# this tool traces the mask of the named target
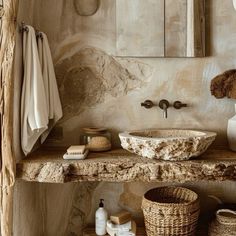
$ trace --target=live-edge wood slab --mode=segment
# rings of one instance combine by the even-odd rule
[[[96,232],[95,234],[95,229],[93,228],[88,228],[84,230],[83,235],[84,236],[97,236]],[[143,228],[137,228],[137,231],[136,236],[146,236],[145,229]],[[105,236],[109,236],[107,233]]]
[[[95,232],[94,228],[88,228],[84,230],[83,235],[84,236],[97,236]],[[137,228],[137,232],[136,236],[146,236],[145,229],[146,228]],[[197,231],[196,236],[207,236],[207,232],[206,230],[204,231]],[[109,236],[107,233],[106,236]]]
[[[178,182],[197,181],[202,180],[213,181],[236,180],[236,153],[230,151],[226,149],[211,149],[201,156],[189,161],[180,161],[176,162],[152,160],[140,157],[121,149],[111,151],[102,153],[90,153],[86,160],[63,160],[62,157],[66,150],[45,149],[41,149],[32,154],[27,158],[17,163],[17,178],[22,180],[36,182],[59,183],[89,181],[125,182],[137,181],[148,182]]]

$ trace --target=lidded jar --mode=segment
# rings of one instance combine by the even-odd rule
[[[90,127],[88,128],[83,128],[83,133],[81,136],[81,144],[86,146],[90,151],[95,152],[101,152],[111,150],[111,134],[106,128],[102,128]]]

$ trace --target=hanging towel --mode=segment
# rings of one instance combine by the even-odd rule
[[[39,58],[37,47],[37,43],[35,34],[35,30],[30,26],[26,26],[28,27],[28,32],[23,32],[23,59],[24,73],[22,89],[21,106],[21,143],[23,152],[27,155],[32,149],[35,144],[42,134],[48,127],[48,114],[47,105],[42,73]]]
[[[58,88],[52,58],[50,49],[47,37],[45,33],[41,32],[39,33],[41,37],[38,37],[38,47],[39,57],[41,65],[45,90],[46,96],[47,105],[48,117],[49,122],[48,129],[42,134],[41,139],[41,143],[43,143],[46,139],[51,130],[55,125],[58,120],[62,117],[62,108],[58,90]]]

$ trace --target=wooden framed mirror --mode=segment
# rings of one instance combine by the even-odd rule
[[[116,54],[117,56],[138,57],[205,57],[205,0],[128,0],[116,0],[116,23],[117,35]]]

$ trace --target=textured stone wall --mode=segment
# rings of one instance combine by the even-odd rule
[[[152,73],[152,67],[143,63],[135,63],[135,67],[128,68],[125,64],[133,66],[127,59],[120,59],[110,56],[103,51],[90,47],[81,49],[70,57],[62,60],[56,64],[56,71],[57,79],[62,101],[64,116],[60,123],[63,125],[65,121],[69,120],[74,117],[77,116],[84,112],[111,100],[115,100],[127,95],[131,91],[139,89],[147,84]]]
[[[95,16],[89,17],[82,17],[77,15],[74,9],[72,0],[20,0],[22,13],[21,19],[31,23],[37,28],[47,33],[52,50],[64,112],[64,116],[59,125],[63,127],[63,139],[55,144],[49,140],[47,145],[68,145],[78,142],[81,128],[85,126],[106,126],[112,130],[114,145],[119,145],[118,132],[125,130],[166,127],[203,129],[216,131],[218,135],[216,145],[227,145],[226,133],[227,121],[234,113],[234,100],[225,99],[217,100],[210,95],[210,79],[227,69],[235,68],[236,60],[236,12],[233,8],[231,0],[215,0],[207,0],[206,20],[207,26],[206,36],[208,57],[188,59],[184,58],[114,58],[115,42],[115,0],[101,0],[101,7]],[[105,198],[107,208],[111,212],[124,208],[132,211],[135,217],[141,222],[142,215],[140,209],[141,198],[144,192],[158,184],[130,183],[122,184],[100,183],[94,191],[95,186],[84,187],[78,184],[55,185],[47,184],[31,184],[19,182],[15,195],[15,235],[35,236],[40,235],[52,236],[57,235],[80,235],[80,229],[81,224],[93,223],[95,210],[100,197]],[[187,184],[201,194],[203,208],[203,212],[214,206],[214,201],[207,198],[208,194],[216,195],[229,202],[235,201],[236,188],[235,183],[210,183],[203,182],[196,184]],[[161,110],[157,108],[149,110],[140,107],[140,103],[146,99],[151,99],[156,102],[164,98],[173,102],[177,100],[188,103],[188,108],[177,111],[170,108],[167,120],[163,119]],[[85,195],[91,197],[85,204],[90,208],[81,210],[80,202],[85,199]],[[23,205],[23,210],[20,215],[19,210]]]

